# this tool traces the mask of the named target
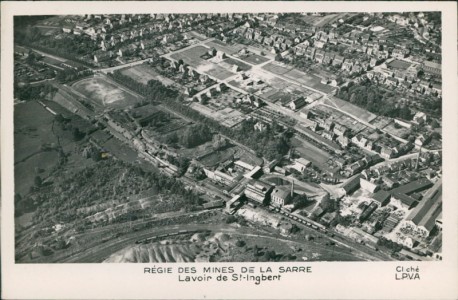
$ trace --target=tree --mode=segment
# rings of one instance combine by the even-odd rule
[[[75,127],[72,132],[74,141],[78,141],[82,139],[85,135],[85,133],[80,131],[79,128]]]
[[[242,247],[245,246],[246,243],[242,240],[237,240],[236,244],[234,244],[238,247]]]
[[[37,175],[36,177],[35,175],[34,182],[34,183],[36,187],[41,187],[42,183],[42,179],[41,177]]]
[[[264,255],[264,259],[267,261],[275,260],[277,256],[275,251],[271,250],[272,251],[265,251]]]
[[[335,206],[334,204],[335,200],[333,199],[328,198],[324,198],[319,204],[322,209],[327,212],[330,212],[334,211]]]
[[[237,220],[237,218],[235,216],[231,215],[229,215],[226,219],[226,224],[230,224],[236,222]]]
[[[61,114],[57,114],[55,117],[55,121],[59,123],[63,123],[65,120],[65,119]]]
[[[305,194],[301,194],[301,195],[298,194],[294,196],[292,201],[294,205],[294,210],[299,209],[306,206],[307,204],[307,198]]]

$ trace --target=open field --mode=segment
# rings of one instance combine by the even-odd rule
[[[333,22],[339,18],[341,18],[346,14],[340,14],[334,13],[336,14],[329,14],[324,16],[316,15],[301,15],[301,21],[302,21],[314,26],[320,27],[330,23]],[[289,20],[293,22],[295,20]]]
[[[218,50],[221,51],[225,52],[225,53],[230,55],[234,54],[238,52],[245,47],[245,46],[238,44],[227,44],[221,41],[217,40],[212,40],[214,41],[207,42],[206,45],[210,47],[213,47]]]
[[[273,77],[269,82],[272,86],[273,87],[280,90],[284,89],[291,86],[292,84],[285,80],[278,77]]]
[[[122,74],[130,77],[135,80],[144,84],[146,84],[151,80],[157,80],[164,84],[165,86],[169,86],[174,84],[174,82],[166,77],[162,76],[156,72],[150,67],[148,65],[142,64],[143,65],[139,65],[132,67],[124,69],[121,72]]]
[[[63,66],[62,68],[61,64],[66,61],[60,61],[56,59],[46,56],[45,55],[42,59],[43,62],[47,64],[55,66],[56,68],[63,69]]]
[[[176,60],[180,60],[181,59],[186,63],[192,66],[192,67],[196,67],[200,65],[206,60],[200,57],[205,54],[209,49],[202,46],[194,46],[196,47],[192,47],[180,52],[172,54],[170,57]]]
[[[254,154],[239,147],[237,147],[237,151],[235,155],[235,157],[239,159],[244,162],[254,166],[261,166],[263,162],[262,158],[258,157]]]
[[[225,80],[230,77],[234,75],[236,75],[235,74],[227,70],[222,67],[215,64],[208,68],[204,68],[207,70],[205,70],[202,68],[196,68],[199,70],[206,73],[207,74],[218,79],[219,80]]]
[[[377,117],[376,115],[371,113],[368,111],[350,103],[350,102],[345,101],[335,97],[332,97],[332,99],[326,99],[325,98],[324,103],[335,107],[364,121],[369,123],[370,122]]]
[[[55,117],[36,101],[30,101],[32,102],[22,103],[14,106],[14,133],[15,143],[14,147],[15,155],[15,162],[20,161],[41,150],[41,145],[46,144],[57,143],[57,139],[51,132],[52,124]]]
[[[220,150],[214,151],[207,155],[199,159],[199,161],[203,164],[208,167],[216,166],[216,165],[225,161],[232,157],[236,151],[236,147],[230,147]]]
[[[326,152],[309,142],[303,139],[300,139],[294,136],[291,140],[292,145],[297,152],[304,158],[310,161],[314,164],[319,166],[327,161],[331,156]]]
[[[337,88],[333,87],[332,87],[328,85],[324,84],[321,83],[321,79],[317,76],[309,74],[294,69],[282,75],[301,84],[327,94],[331,92]]]
[[[201,113],[206,116],[211,118],[219,122],[223,125],[229,127],[233,127],[238,124],[245,119],[245,115],[239,111],[228,107],[220,108],[215,105],[211,105],[211,103],[208,105],[203,105],[199,103],[193,103],[189,106],[195,110]]]
[[[138,156],[138,155],[132,148],[115,138],[111,138],[103,144],[103,148],[115,157],[123,161],[129,162],[133,162],[137,160]]]
[[[267,58],[256,54],[250,53],[251,54],[240,56],[239,59],[240,59],[251,64],[256,65],[264,63],[270,60]]]
[[[292,70],[294,68],[277,62],[271,62],[261,67],[264,69],[275,74],[280,75],[284,74]]]
[[[117,86],[111,83],[107,80],[102,77],[95,77],[91,78],[84,79],[75,83],[72,87],[78,92],[82,94],[88,98],[92,100],[98,105],[102,105],[106,107],[119,108],[123,108],[127,107],[132,106],[140,100],[136,96]]]
[[[285,76],[285,77],[305,86],[312,88],[324,93],[330,93],[336,88],[321,83],[321,78],[317,76],[310,74],[305,73],[295,69],[292,67],[276,62],[272,62],[263,66],[262,68],[275,74]]]
[[[84,159],[79,153],[74,151],[78,142],[75,141],[71,129],[63,130],[59,124],[54,121],[54,115],[37,102],[32,101],[20,104],[15,106],[15,131],[14,135],[15,141],[15,192],[25,196],[34,184],[35,176],[40,176],[43,180],[47,178],[58,164],[59,160],[59,150],[61,150],[66,154],[67,160],[66,164],[72,166],[72,168],[80,168],[92,161]],[[73,128],[77,128],[82,132],[86,132],[90,131],[90,124],[81,118],[65,113],[65,109],[61,107],[57,104],[49,101],[43,101],[45,104],[50,106],[56,113],[60,113],[68,119],[68,124]]]
[[[16,165],[14,170],[15,178],[15,193],[17,194],[26,195],[29,191],[30,187],[34,186],[34,180],[36,176],[44,177],[57,165],[58,159],[58,151],[48,151],[46,152],[41,152]],[[35,171],[39,169],[43,170],[42,173]]]
[[[240,61],[232,58],[227,58],[223,60],[225,61],[224,62],[230,65],[236,65],[238,66],[240,71],[247,71],[251,69],[251,66]]]
[[[406,61],[395,59],[388,63],[387,64],[388,67],[397,69],[406,70],[411,64],[411,63]]]
[[[186,33],[193,37],[199,40],[200,41],[202,41],[208,38],[206,36],[194,31],[191,31]]]

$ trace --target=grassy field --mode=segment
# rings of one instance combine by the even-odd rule
[[[207,38],[206,36],[201,34],[194,31],[189,31],[191,32],[186,33],[197,39],[201,41],[205,40]]]
[[[251,69],[251,66],[240,61],[235,59],[229,58],[227,58],[223,61],[231,65],[237,65],[241,71],[247,71]]]
[[[277,63],[278,62],[272,62],[263,66],[262,68],[268,71],[278,75],[281,75],[286,73],[293,69],[293,67],[287,67],[286,65]]]
[[[412,64],[406,61],[396,59],[392,61],[388,63],[387,62],[387,66],[392,68],[405,70]]]
[[[205,73],[218,79],[219,80],[224,80],[236,74],[227,70],[222,67],[215,64],[213,64],[212,66],[205,71],[204,70]]]
[[[336,88],[321,83],[321,78],[318,77],[314,75],[308,74],[294,69],[282,75],[293,80],[301,84],[311,88],[315,89],[324,93],[330,93]]]
[[[216,166],[218,164],[225,161],[231,157],[233,156],[236,151],[236,147],[231,147],[221,150],[215,151],[201,158],[200,161],[203,164],[208,167]]]
[[[32,102],[22,103],[14,106],[14,135],[15,143],[14,147],[15,153],[15,162],[21,161],[34,153],[39,152],[43,144],[57,143],[57,138],[52,134],[50,134],[53,121],[54,118],[52,114],[45,109],[37,102],[31,101]]]
[[[239,58],[242,60],[251,64],[256,65],[261,64],[268,61],[269,59],[265,57],[255,54],[249,54],[249,55],[241,57]]]
[[[331,97],[333,98],[330,100],[326,99],[324,103],[335,107],[340,109],[345,112],[358,118],[368,123],[375,119],[377,116],[364,109],[360,108],[359,107],[348,102],[335,97]]]
[[[117,139],[116,138],[112,138],[103,144],[104,149],[110,153],[112,155],[121,160],[128,162],[133,162],[137,160],[138,156],[138,154],[128,146]]]
[[[330,93],[336,88],[321,83],[321,78],[317,76],[310,74],[305,73],[287,66],[276,62],[272,62],[263,66],[262,68],[277,75],[281,75],[307,87],[312,88],[324,93]]]
[[[164,84],[165,86],[169,86],[174,84],[174,82],[166,77],[162,76],[156,72],[150,67],[148,65],[142,64],[143,65],[139,65],[129,68],[127,68],[121,71],[122,74],[130,77],[135,80],[144,84],[146,84],[151,80],[158,80]]]
[[[227,44],[221,41],[217,40],[212,40],[214,41],[207,42],[206,45],[210,47],[213,47],[218,50],[221,51],[225,52],[225,53],[230,55],[234,54],[238,52],[245,47],[245,46],[238,44]]]
[[[256,166],[260,166],[263,162],[262,158],[257,157],[256,155],[239,147],[236,148],[238,148],[237,150],[236,157],[240,159],[242,161],[251,165]]]
[[[300,153],[301,157],[302,157],[310,161],[314,164],[319,166],[327,161],[327,160],[332,156],[322,150],[309,142],[306,141],[295,137],[291,139],[291,142],[295,150]]]
[[[64,130],[56,123],[52,124],[55,116],[45,109],[38,102],[32,101],[25,103],[16,105],[14,113],[15,115],[15,131],[14,135],[15,143],[15,192],[25,196],[34,184],[35,176],[39,176],[43,179],[47,178],[58,163],[59,159],[58,149],[60,148],[67,156],[67,165],[75,169],[80,168],[87,164],[92,162],[82,157],[75,149],[78,143],[73,140],[72,130]],[[72,128],[77,128],[84,133],[90,130],[90,124],[78,117],[73,116],[67,112],[65,114],[65,109],[52,102],[44,101],[45,104],[51,106],[54,111],[61,113],[68,118]]]
[[[82,94],[88,98],[92,100],[97,104],[112,108],[123,108],[134,105],[140,100],[134,95],[130,93],[125,90],[120,88],[102,77],[95,77],[93,78],[84,79],[75,83],[72,87],[78,92]]]
[[[197,46],[190,48],[180,52],[172,54],[171,57],[172,58],[176,60],[180,60],[181,59],[186,63],[194,67],[196,67],[200,65],[205,61],[201,56],[205,54],[209,49],[202,46]]]

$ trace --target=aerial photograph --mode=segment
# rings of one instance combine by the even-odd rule
[[[340,12],[336,13],[247,13],[39,15],[14,17],[14,177],[15,263],[164,263],[203,262],[442,261],[442,85],[441,12],[414,11],[385,13]]]

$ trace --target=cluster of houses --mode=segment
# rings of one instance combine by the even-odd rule
[[[380,154],[381,157],[388,159],[399,156],[407,152],[413,148],[413,144],[407,143],[402,145],[397,141],[386,136],[374,138],[370,138],[362,133],[357,134],[351,137],[351,129],[344,125],[340,124],[330,116],[327,116],[316,111],[304,110],[299,114],[304,118],[303,125],[307,127],[314,132],[321,131],[321,136],[326,139],[337,142],[342,148],[347,148],[351,143],[363,149]],[[353,174],[357,172],[356,170]]]
[[[439,77],[441,70],[441,65],[433,62],[426,61],[422,63],[417,63],[404,61],[404,60],[395,59],[387,63],[386,63],[376,70],[372,70],[367,72],[366,76],[368,79],[390,87],[402,87],[413,92],[436,96],[440,98],[442,95],[442,88],[440,82],[436,81],[432,81],[420,80],[417,75],[422,71]],[[430,65],[435,65],[433,71],[427,68]]]
[[[62,27],[62,31],[67,34],[88,36],[97,43],[98,49],[93,54],[93,62],[98,63],[114,58],[127,56],[137,51],[148,49],[162,45],[168,45],[172,43],[182,43],[187,40],[191,40],[195,37],[188,32],[197,29],[201,27],[207,30],[210,25],[220,23],[215,20],[216,14],[185,14],[181,15],[175,14],[124,15],[88,15],[82,20],[78,20]],[[219,29],[220,30],[227,30],[233,27],[228,21],[229,28]]]
[[[260,28],[251,28],[250,22],[246,22],[245,24],[233,30],[233,34],[239,36],[243,37],[247,39],[258,43],[267,47],[271,47],[272,53],[276,53],[285,51],[291,48],[296,44],[301,42],[303,39],[299,36],[295,38],[281,34],[274,34],[270,35],[265,32]]]

